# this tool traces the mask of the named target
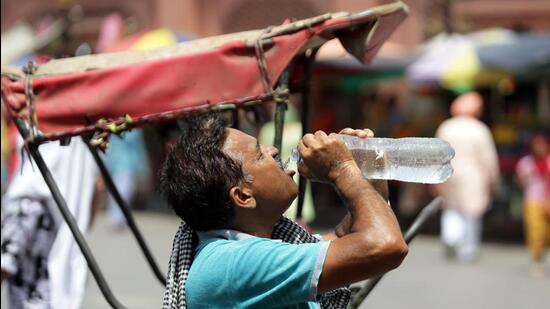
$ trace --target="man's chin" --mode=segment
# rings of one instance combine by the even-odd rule
[[[287,189],[285,193],[287,193],[288,195],[285,194],[285,207],[283,210],[283,212],[287,212],[285,211],[288,210],[298,195],[298,186],[297,184],[293,182],[291,186],[291,188]]]
[[[297,183],[293,181],[292,188],[293,201],[298,195],[299,191],[299,187]]]

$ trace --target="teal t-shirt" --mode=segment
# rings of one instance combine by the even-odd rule
[[[194,258],[186,284],[186,301],[189,308],[314,308],[319,307],[316,301],[317,287],[328,248],[329,242],[322,241],[317,243],[301,244],[291,244],[276,240],[261,238],[231,230],[218,230],[200,233],[200,242],[196,249]]]

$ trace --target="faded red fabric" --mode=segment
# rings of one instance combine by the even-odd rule
[[[232,41],[218,48],[197,54],[180,56],[85,72],[34,78],[32,82],[39,131],[48,139],[60,134],[77,135],[89,129],[84,128],[95,123],[100,119],[116,120],[127,114],[136,119],[146,116],[153,116],[219,103],[264,95],[268,92],[264,88],[254,48],[246,45],[243,41]],[[271,86],[274,87],[280,75],[296,55],[315,34],[328,40],[337,36],[344,37],[349,49],[354,49],[353,54],[366,62],[370,61],[387,37],[405,16],[399,15],[393,17],[395,25],[384,27],[376,31],[381,34],[370,39],[369,46],[365,47],[365,34],[368,30],[359,31],[361,27],[352,27],[374,19],[366,15],[348,19],[331,19],[313,27],[289,34],[273,37],[273,44],[264,45],[266,65]],[[16,112],[18,117],[25,117],[25,110],[24,84],[22,80],[14,81],[2,76],[2,95],[12,112]],[[354,36],[358,42],[350,42]],[[362,45],[357,48],[351,45]]]

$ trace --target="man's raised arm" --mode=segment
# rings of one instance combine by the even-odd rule
[[[387,202],[362,175],[350,152],[336,134],[327,135],[320,130],[314,134],[307,134],[298,145],[298,149],[303,159],[303,163],[299,165],[299,173],[315,181],[331,183],[336,189],[347,206],[349,213],[343,221],[335,230],[337,238],[333,240],[328,250],[318,288],[318,293],[325,292],[384,273],[399,266],[407,253],[407,246],[402,236],[397,220]]]

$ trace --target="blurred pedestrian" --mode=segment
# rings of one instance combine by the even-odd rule
[[[543,269],[542,265],[544,249],[550,243],[550,146],[547,139],[544,135],[535,135],[529,142],[530,153],[522,158],[518,163],[516,167],[516,172],[520,183],[523,188],[523,207],[525,234],[526,240],[533,262],[531,274],[535,276],[539,276],[543,275]]]
[[[49,189],[34,162],[25,157],[19,159],[20,165],[2,200],[1,237],[1,264],[2,282],[8,281],[9,308],[79,308],[83,298],[87,271],[87,265],[68,227],[64,222]],[[40,152],[81,231],[86,232],[89,227],[96,172],[97,168],[85,144],[79,138],[73,140],[69,146],[61,147],[56,143],[48,143],[40,146]],[[22,145],[21,137],[18,142],[19,150]]]
[[[127,132],[121,137],[114,135],[110,138],[109,146],[106,152],[106,165],[121,196],[128,206],[131,207],[132,201],[138,190],[138,186],[141,179],[146,179],[149,172],[149,160],[147,154],[142,131],[138,129]],[[108,193],[107,204],[107,212],[108,220],[112,227],[116,229],[123,229],[126,225],[126,220],[119,206],[112,196]]]
[[[470,92],[460,96],[452,103],[451,110],[452,117],[441,124],[437,131],[436,136],[449,142],[455,150],[456,154],[452,162],[455,174],[445,183],[437,186],[436,190],[443,196],[445,207],[442,214],[441,225],[441,237],[449,257],[456,257],[463,262],[472,262],[477,258],[482,232],[482,218],[498,188],[499,178],[498,160],[494,143],[489,128],[479,120],[482,113],[483,102],[481,96],[475,92]]]

